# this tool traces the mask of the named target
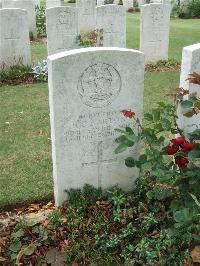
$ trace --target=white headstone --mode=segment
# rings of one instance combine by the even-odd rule
[[[46,0],[46,8],[58,7],[61,6],[61,1],[59,0]]]
[[[103,29],[103,46],[106,47],[126,47],[126,8],[120,5],[116,5],[110,4],[112,5],[106,5],[98,7],[97,8],[97,18],[96,27],[99,29]]]
[[[197,93],[197,96],[200,97],[200,92],[199,85],[192,84],[185,80],[188,78],[188,75],[194,73],[192,72],[196,72],[200,74],[200,43],[197,44],[191,45],[183,48],[182,59],[181,69],[180,84],[180,88],[191,91],[189,92],[192,93]],[[181,113],[181,110],[179,109],[180,113],[179,118],[179,126],[187,132],[190,132],[196,129],[197,127],[200,128],[200,114],[196,115],[195,115],[191,118],[184,117]]]
[[[30,43],[29,38],[29,34],[27,22],[27,13],[25,10],[17,9],[1,9],[0,12],[0,69],[8,68],[10,66],[20,64],[25,64],[23,65],[31,64]]]
[[[104,5],[105,1],[103,0],[97,0],[97,6],[99,6]]]
[[[13,0],[13,6],[14,8],[18,8],[27,10],[28,16],[28,22],[29,32],[31,32],[32,33],[34,38],[38,37],[37,36],[36,19],[36,15],[35,4],[34,0]]]
[[[127,11],[132,8],[133,8],[133,0],[123,0],[123,4],[125,7]]]
[[[138,156],[138,147],[134,147],[126,152],[117,155],[113,152],[116,147],[114,140],[119,134],[115,129],[132,125],[132,120],[124,117],[120,111],[126,109],[133,109],[141,119],[143,106],[144,64],[144,55],[139,51],[120,48],[84,48],[52,55],[48,57],[49,77],[49,88],[52,146],[55,196],[56,205],[61,205],[66,198],[65,189],[76,188],[81,188],[86,183],[98,187],[107,188],[116,184],[126,191],[130,191],[134,185],[134,179],[138,177],[139,172],[137,168],[129,169],[124,165],[124,159],[128,156]]]
[[[89,32],[95,30],[96,14],[96,0],[76,0],[76,6],[78,9],[79,24],[79,28],[80,32]]]
[[[46,14],[47,34],[48,54],[50,55],[56,53],[68,50],[73,49],[76,47],[76,43],[78,34],[78,13],[77,8],[71,7],[57,7],[53,8],[50,8],[46,10]]]
[[[160,60],[167,60],[168,58],[169,35],[170,23],[170,13],[171,9],[170,5],[156,4],[150,4],[141,6],[141,10],[140,33],[140,49],[145,55],[145,63],[154,63]]]
[[[13,8],[13,0],[2,0],[2,8]]]

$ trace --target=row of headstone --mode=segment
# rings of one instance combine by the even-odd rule
[[[126,191],[132,190],[134,185],[134,181],[139,175],[139,170],[135,168],[128,169],[124,164],[124,158],[131,156],[136,159],[139,154],[139,148],[135,146],[124,153],[118,155],[114,154],[114,140],[118,134],[114,128],[124,128],[133,124],[131,120],[123,117],[119,110],[130,109],[136,113],[137,117],[141,118],[143,109],[144,65],[144,54],[138,51],[119,48],[87,48],[59,53],[48,57],[49,75],[49,94],[52,144],[53,170],[54,182],[55,200],[57,207],[65,201],[66,197],[65,189],[76,188],[82,188],[84,184],[88,184],[105,189],[111,186],[117,185]],[[180,86],[193,92],[198,92],[199,97],[198,86],[185,81],[188,75],[193,72],[200,72],[200,43],[192,46],[184,47],[183,52]],[[200,126],[200,114],[192,119],[182,120],[180,126],[188,131],[195,129],[194,124],[199,128]],[[133,129],[137,133],[137,126]]]
[[[77,8],[67,7],[57,7],[54,9],[47,9],[47,26],[48,48],[49,55],[61,51],[77,48],[76,38],[80,32],[86,32],[94,30],[95,28],[99,29],[103,29],[103,46],[108,47],[126,47],[126,12],[124,7],[119,5],[103,5],[96,8],[95,2],[93,0],[89,0],[86,2],[82,0],[77,0]],[[168,59],[169,36],[170,22],[170,14],[171,8],[169,4],[157,4],[155,3],[141,6],[140,46],[140,50],[145,53],[145,63],[154,63],[160,60]]]
[[[50,55],[61,51],[65,51],[71,49],[77,48],[77,37],[79,33],[92,31],[96,29],[103,29],[103,46],[110,47],[126,47],[126,11],[123,6],[113,5],[104,5],[96,8],[96,5],[93,5],[94,1],[90,0],[83,5],[83,1],[77,2],[77,7],[60,7],[50,8],[46,10],[47,35],[48,53]],[[86,4],[88,3],[88,7]]]
[[[36,7],[39,3],[38,1],[34,0],[2,0],[2,8],[15,8],[24,9],[26,10],[28,14],[26,24],[28,20],[28,23],[29,31],[33,36],[33,38],[36,38],[37,36],[36,19]]]

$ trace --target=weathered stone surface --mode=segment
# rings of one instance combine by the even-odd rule
[[[30,32],[32,33],[34,38],[38,37],[37,36],[36,21],[36,15],[35,4],[34,0],[13,0],[12,3],[12,7],[15,8],[25,9],[26,10],[28,14],[28,18],[26,23],[28,23],[29,31]]]
[[[66,198],[65,189],[76,188],[80,188],[87,183],[98,187],[107,188],[117,184],[126,191],[130,191],[134,185],[134,179],[138,177],[138,169],[134,168],[129,169],[124,164],[124,159],[128,156],[138,156],[138,147],[132,148],[126,152],[117,155],[113,152],[116,147],[114,140],[120,134],[115,129],[132,125],[132,120],[124,117],[120,111],[124,109],[131,109],[135,111],[138,117],[142,117],[143,103],[144,65],[144,55],[138,51],[119,48],[85,48],[56,54],[48,57],[49,75],[49,90],[52,146],[54,183],[56,206],[60,205]]]
[[[78,13],[77,8],[69,7],[54,7],[46,10],[47,33],[48,54],[50,55],[59,52],[64,51],[75,48],[77,44],[76,44],[78,33]]]
[[[13,0],[2,0],[2,8],[13,8]]]
[[[19,9],[1,9],[0,12],[0,69],[6,68],[12,65],[20,64],[24,64],[26,65],[31,63],[30,44],[29,38],[29,34],[27,22],[27,11]]]
[[[133,0],[123,0],[123,5],[125,6],[126,10],[130,10],[128,9],[133,8]]]
[[[110,4],[112,5],[106,5],[98,7],[97,8],[97,20],[96,27],[99,29],[103,29],[103,46],[106,47],[126,47],[126,8],[120,5],[116,5]]]
[[[140,39],[140,49],[145,55],[145,63],[154,63],[160,60],[168,59],[169,34],[170,22],[170,18],[171,6],[167,5],[152,3],[154,4],[143,5],[141,6]]]
[[[105,1],[104,0],[97,0],[97,6],[105,5],[104,4]]]
[[[194,72],[200,73],[200,43],[192,45],[183,48],[182,59],[181,70],[180,83],[180,87],[190,91],[190,93],[194,93],[193,92],[197,93],[198,97],[200,97],[200,94],[199,85],[192,84],[187,81],[186,80],[189,74],[191,74]],[[200,114],[196,115],[191,118],[187,118],[182,115],[182,112],[185,112],[179,108],[179,126],[187,132],[190,132],[196,129],[196,128],[200,128]]]
[[[76,0],[76,6],[78,9],[79,24],[79,28],[80,32],[87,32],[95,30],[96,12],[96,0]]]
[[[46,8],[58,7],[61,6],[61,1],[59,0],[46,0]]]

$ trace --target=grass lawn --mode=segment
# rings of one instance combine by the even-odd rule
[[[10,204],[19,203],[23,201],[37,199],[53,193],[52,168],[51,155],[49,119],[48,96],[48,91],[47,84],[43,83],[38,84],[19,86],[3,86],[0,90],[1,111],[0,122],[0,206]],[[171,101],[164,96],[166,92],[171,91],[177,87],[179,82],[179,71],[172,72],[150,72],[145,74],[145,84],[144,107],[145,111],[149,111],[156,102],[164,100]],[[170,58],[174,58],[180,61],[181,55],[182,47],[197,42],[199,37],[198,35],[200,20],[172,20],[171,24],[170,47]],[[128,14],[127,23],[127,44],[129,48],[139,48],[139,14]],[[45,58],[47,54],[45,44],[35,43],[32,46],[32,58],[34,63]]]

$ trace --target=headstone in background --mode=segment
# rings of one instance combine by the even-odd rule
[[[192,84],[187,81],[186,80],[189,74],[191,74],[194,72],[196,72],[200,74],[200,43],[196,43],[198,44],[191,45],[183,48],[182,59],[181,69],[180,84],[180,88],[191,91],[189,92],[192,93],[197,93],[198,97],[200,97],[200,92],[199,85]],[[179,121],[178,123],[180,128],[184,129],[186,132],[190,132],[196,129],[197,127],[200,128],[200,114],[196,115],[195,115],[191,118],[184,117],[182,114],[182,111],[185,112],[179,108]]]
[[[106,47],[126,47],[126,10],[124,6],[110,4],[112,5],[106,5],[98,7],[97,8],[97,12],[96,27],[99,29],[103,29],[103,46]]]
[[[13,8],[13,0],[2,0],[2,8]]]
[[[169,35],[170,23],[170,18],[171,6],[162,4],[153,4],[155,3],[141,6],[140,29],[140,49],[145,55],[145,63],[155,63],[160,60],[168,60]]]
[[[132,8],[133,8],[133,0],[123,0],[123,4],[125,7],[127,11]]]
[[[117,184],[126,191],[131,191],[134,185],[134,180],[139,176],[139,170],[136,168],[127,168],[124,163],[124,159],[128,156],[138,157],[138,147],[133,147],[125,152],[117,155],[114,152],[117,144],[113,141],[119,134],[115,129],[134,125],[131,120],[124,117],[120,111],[126,109],[130,109],[134,110],[137,116],[141,119],[143,108],[144,64],[144,55],[139,51],[120,48],[84,48],[52,55],[48,57],[49,77],[49,92],[52,142],[53,166],[55,196],[56,206],[61,205],[66,199],[65,189],[76,188],[82,188],[86,183],[97,187],[107,188]]]
[[[33,34],[33,38],[36,38],[37,36],[36,19],[36,15],[35,4],[34,0],[14,0],[13,2],[13,6],[14,8],[18,8],[27,10],[28,15],[28,19],[27,21],[29,29],[29,32]]]
[[[46,8],[58,7],[61,6],[61,0],[46,0]]]
[[[1,9],[0,12],[0,68],[2,69],[7,68],[13,65],[25,64],[23,65],[31,64],[31,58],[30,47],[29,34],[27,20],[27,11],[19,9],[14,9],[8,8],[10,9]]]
[[[73,49],[77,46],[76,44],[78,33],[78,13],[77,8],[71,7],[56,7],[54,8],[50,8],[46,10],[46,17],[47,33],[47,37],[48,53],[49,55],[60,52],[68,50]]]
[[[96,14],[96,0],[76,0],[76,6],[78,9],[79,27],[80,32],[89,32],[95,30]]]
[[[97,6],[99,6],[104,5],[105,1],[103,0],[97,0]]]

